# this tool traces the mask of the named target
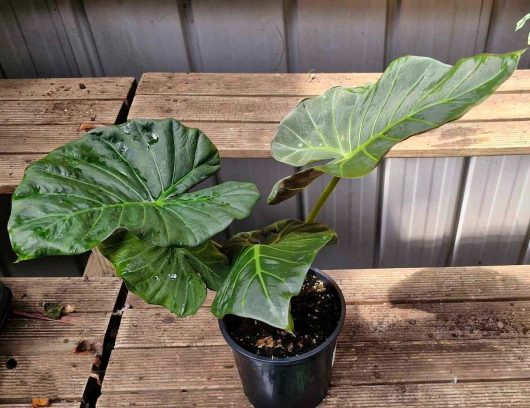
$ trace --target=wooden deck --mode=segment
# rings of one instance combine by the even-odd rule
[[[270,157],[270,144],[278,123],[301,99],[317,95],[333,86],[355,86],[376,80],[380,74],[189,74],[147,73],[142,76],[128,118],[161,118],[172,117],[204,131],[219,148],[223,157],[240,158]],[[409,139],[393,147],[387,157],[426,157],[530,154],[530,139],[527,134],[530,117],[530,70],[519,70],[493,95],[458,121]]]
[[[54,149],[81,136],[86,131],[98,125],[109,125],[115,123],[123,107],[129,106],[127,98],[134,82],[134,78],[77,78],[71,79],[7,80],[0,80],[0,193],[11,193],[21,180],[25,167],[32,161],[40,158]]]
[[[76,311],[58,321],[43,320],[12,313],[0,335],[0,406],[30,406],[32,398],[42,398],[49,399],[53,407],[79,407],[93,369],[97,373],[93,366],[97,355],[103,350],[104,339],[122,282],[116,278],[101,278],[97,279],[77,278],[2,278],[1,282],[11,288],[14,296],[13,311],[25,313],[43,313],[43,303],[56,302],[75,306]],[[77,345],[84,341],[95,347],[96,351],[76,352]]]
[[[329,407],[427,407],[463,406],[468,407],[527,407],[530,396],[530,284],[530,266],[504,266],[467,268],[360,270],[328,271],[343,289],[347,304],[347,320],[339,341],[330,395],[321,406]],[[240,407],[249,405],[243,394],[231,352],[219,333],[216,321],[207,307],[211,298],[195,317],[179,319],[160,307],[147,305],[130,293],[127,302],[132,308],[125,310],[103,385],[103,394],[98,401],[98,407],[143,406],[157,407],[188,406],[213,407]]]
[[[383,407],[527,407],[530,396],[530,266],[501,266],[495,267],[346,270],[327,271],[339,282],[347,301],[347,321],[339,342],[331,391],[322,406]],[[212,295],[196,316],[180,320],[162,308],[147,305],[133,295],[118,299],[121,283],[113,278],[89,277],[74,279],[1,279],[15,291],[15,311],[37,312],[42,302],[53,301],[76,305],[77,311],[68,317],[72,325],[12,315],[0,337],[0,407],[29,406],[32,397],[48,398],[58,407],[79,406],[88,385],[94,383],[94,353],[73,353],[76,344],[83,340],[102,345],[110,358],[97,407],[149,406],[154,407],[247,407],[231,353],[219,334],[216,321],[208,311]],[[224,157],[250,158],[270,156],[270,142],[279,119],[302,98],[317,94],[333,85],[355,85],[375,80],[378,74],[305,74],[285,75],[235,74],[144,74],[128,118],[154,118],[173,117],[204,130],[219,147]],[[13,192],[27,164],[95,125],[115,123],[133,84],[132,78],[0,81],[0,193]],[[496,94],[459,121],[398,144],[390,153],[390,157],[427,157],[514,154],[530,154],[529,123],[530,71],[518,71]],[[104,259],[92,254],[85,275],[105,275],[113,272]],[[124,308],[122,318],[110,319],[114,308]]]

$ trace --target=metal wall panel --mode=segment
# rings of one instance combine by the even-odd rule
[[[506,52],[512,50],[527,48],[527,40],[530,29],[527,23],[524,29],[514,32],[514,26],[517,21],[525,15],[530,12],[530,0],[495,0],[491,20],[486,47],[486,52]],[[519,66],[521,68],[530,68],[530,53],[526,52],[522,57]]]
[[[133,76],[140,77],[144,71],[186,71],[190,70],[184,35],[180,18],[180,10],[177,2],[172,0],[91,0],[84,2],[86,13],[103,67],[105,76]]]
[[[392,2],[393,6],[390,10],[390,16],[387,36],[388,40],[387,62],[404,55],[420,55],[429,56],[451,64],[455,63],[457,59],[482,51],[486,42],[488,25],[493,0],[403,0],[398,2]]]
[[[279,163],[271,159],[223,159],[221,169],[219,173],[219,182],[232,181],[236,181],[251,182],[255,183],[261,195],[261,197],[252,214],[249,218],[234,222],[230,228],[230,233],[259,229],[282,219],[295,219],[299,217],[299,203],[295,197],[277,205],[271,206],[267,204],[267,198],[275,182],[280,179],[287,176],[293,172],[293,167]]]
[[[287,71],[285,33],[283,15],[283,4],[281,0],[234,0],[227,2],[221,2],[217,0],[195,0],[191,2],[193,19],[197,37],[197,42],[200,52],[199,70],[205,72],[283,72]]]
[[[463,158],[445,158],[439,159],[420,158],[416,159],[388,159],[385,163],[383,182],[381,233],[379,263],[379,267],[444,266],[450,251],[453,227],[459,196],[459,192],[464,160]]]
[[[338,0],[325,2],[321,0],[304,0],[293,2],[293,7],[288,15],[290,44],[290,68],[292,72],[307,72],[311,70],[322,72],[379,72],[383,70],[384,66],[386,19],[387,13],[387,0],[366,1],[362,0]]]
[[[29,0],[17,0],[11,2],[18,23],[38,76],[43,77],[65,77],[80,76],[77,67],[60,14],[54,0],[43,1]]]
[[[456,235],[451,265],[479,265],[512,264],[517,262],[522,251],[526,245],[528,227],[530,220],[530,156],[503,156],[501,157],[487,157],[471,158],[465,187],[462,199],[462,205]]]
[[[373,266],[374,258],[374,246],[376,241],[378,177],[378,171],[376,170],[361,179],[347,179],[341,180],[320,214],[317,221],[333,226],[339,237],[338,244],[328,246],[319,255],[315,263],[319,268],[364,268]],[[312,184],[304,194],[305,200],[305,217],[309,212],[312,206],[330,179],[328,175],[323,175]]]

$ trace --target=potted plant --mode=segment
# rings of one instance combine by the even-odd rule
[[[216,172],[220,165],[217,149],[199,129],[190,129],[173,120],[133,120],[122,125],[95,129],[79,140],[63,146],[28,167],[21,183],[13,196],[13,206],[8,228],[12,245],[20,260],[59,254],[78,254],[97,246],[112,263],[131,291],[150,303],[162,305],[179,316],[194,314],[205,299],[207,288],[218,291],[211,307],[213,314],[220,319],[221,332],[233,350],[246,394],[255,406],[310,407],[317,405],[327,393],[338,335],[344,322],[345,304],[339,288],[329,277],[311,266],[318,251],[337,239],[332,229],[316,222],[320,210],[341,178],[359,178],[373,170],[393,145],[409,137],[459,118],[494,92],[515,71],[521,51],[501,55],[485,54],[463,59],[452,67],[429,58],[403,57],[392,62],[377,83],[354,88],[336,87],[317,97],[304,100],[282,120],[272,143],[272,154],[276,159],[297,167],[313,165],[276,183],[269,197],[269,203],[275,204],[295,195],[324,173],[333,176],[305,220],[283,220],[257,231],[238,233],[221,246],[211,239],[233,220],[248,216],[259,196],[253,184],[229,182],[194,192],[188,190]]]

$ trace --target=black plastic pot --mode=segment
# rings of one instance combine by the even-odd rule
[[[8,316],[11,302],[12,296],[10,289],[0,284],[0,331]]]
[[[344,323],[346,308],[344,298],[339,287],[328,275],[317,269],[311,268],[309,272],[314,274],[326,283],[331,285],[336,291],[341,303],[341,314],[337,326],[329,338],[318,347],[304,354],[292,357],[277,359],[259,356],[244,349],[235,342],[230,336],[223,320],[219,321],[221,331],[225,339],[233,350],[236,363],[245,393],[252,404],[258,408],[311,408],[316,406],[327,394],[331,378],[331,372],[334,361],[337,339]]]

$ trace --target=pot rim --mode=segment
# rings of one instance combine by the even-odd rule
[[[259,356],[247,350],[240,346],[232,339],[227,330],[223,319],[219,319],[219,326],[224,339],[233,350],[242,355],[253,360],[264,362],[276,365],[290,365],[299,363],[303,361],[309,360],[313,357],[329,347],[332,343],[336,341],[343,327],[346,313],[346,303],[342,292],[340,288],[334,280],[330,276],[319,269],[311,266],[307,272],[311,271],[318,276],[323,278],[334,287],[338,295],[341,307],[341,314],[336,327],[329,337],[321,344],[317,347],[305,353],[295,356],[275,359],[271,357]]]

